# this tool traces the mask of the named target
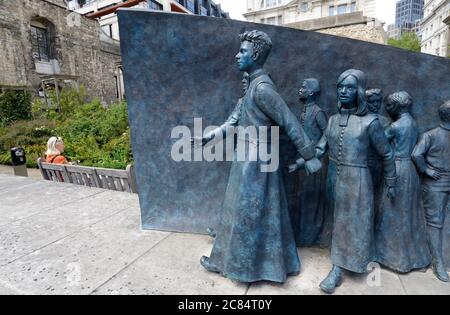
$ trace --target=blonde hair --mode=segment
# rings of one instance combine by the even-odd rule
[[[56,145],[59,143],[63,143],[63,141],[61,137],[52,137],[48,140],[47,145],[47,151],[44,153],[48,156],[56,155],[60,155],[61,153],[60,151],[56,149]]]

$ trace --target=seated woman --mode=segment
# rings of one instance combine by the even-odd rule
[[[58,137],[51,137],[48,141],[47,146],[46,157],[46,161],[47,163],[58,164],[69,164],[68,160],[61,154],[64,152],[65,147],[62,138]]]

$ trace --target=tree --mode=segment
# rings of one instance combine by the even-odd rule
[[[397,40],[392,38],[388,40],[388,44],[395,47],[409,50],[419,52],[421,51],[421,45],[420,40],[416,33],[410,32],[402,34],[401,38]]]

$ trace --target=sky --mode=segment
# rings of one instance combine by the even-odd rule
[[[395,4],[398,0],[376,0],[376,17],[381,21],[386,23],[386,25],[391,24],[395,22]],[[246,12],[246,0],[214,0],[215,3],[220,3],[223,10],[230,13],[231,18],[239,20],[245,20],[242,14]]]

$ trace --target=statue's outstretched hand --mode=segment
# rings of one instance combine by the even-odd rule
[[[322,164],[319,159],[315,158],[314,158],[305,162],[305,169],[308,176],[317,172],[321,169],[322,165]]]
[[[440,172],[430,168],[427,168],[425,172],[426,175],[431,178],[435,180],[440,180],[442,175],[441,174]]]

